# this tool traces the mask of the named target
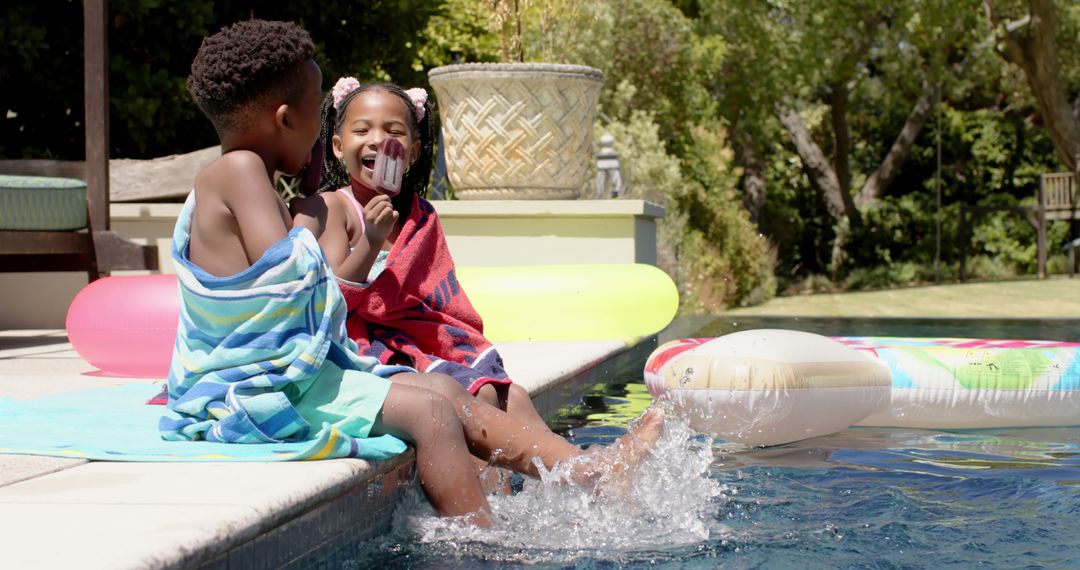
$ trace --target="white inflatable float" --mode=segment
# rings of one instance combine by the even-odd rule
[[[1080,425],[1080,343],[1043,341],[845,337],[831,338],[803,332],[767,329],[744,331],[713,339],[688,339],[670,342],[654,350],[645,366],[645,381],[652,396],[667,395],[697,430],[720,438],[756,446],[778,445],[835,432],[853,425],[939,429],[963,429]]]

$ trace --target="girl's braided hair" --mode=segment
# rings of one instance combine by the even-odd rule
[[[362,84],[349,93],[341,100],[340,111],[335,108],[332,94],[327,95],[322,106],[322,129],[320,137],[325,151],[323,165],[320,192],[331,191],[350,185],[350,177],[343,162],[333,157],[333,136],[340,131],[349,105],[355,97],[364,92],[375,90],[383,90],[400,98],[407,108],[411,123],[409,127],[413,138],[421,143],[419,155],[408,169],[403,178],[401,192],[390,199],[394,208],[403,218],[410,215],[415,196],[425,197],[432,169],[434,138],[434,125],[432,107],[429,100],[424,103],[425,112],[422,120],[417,120],[417,113],[412,100],[400,87],[389,83]]]

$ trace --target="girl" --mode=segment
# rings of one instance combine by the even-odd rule
[[[294,222],[314,230],[340,282],[349,308],[348,335],[358,343],[362,354],[375,357],[384,363],[406,363],[421,371],[447,373],[482,401],[500,408],[524,423],[547,431],[526,390],[510,381],[497,352],[482,334],[482,321],[457,283],[452,260],[435,210],[423,197],[430,177],[433,137],[432,109],[422,88],[405,91],[391,84],[361,84],[352,78],[341,78],[323,103],[322,145],[334,156],[323,163],[323,193],[293,202]],[[405,149],[407,169],[398,195],[392,197],[378,192],[372,178],[377,147],[386,138],[396,138]]]

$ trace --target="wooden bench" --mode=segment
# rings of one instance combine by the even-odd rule
[[[1067,254],[1068,260],[1068,269],[1069,277],[1072,278],[1075,273],[1076,267],[1076,253],[1079,248],[1080,250],[1080,238],[1077,238],[1068,243],[1063,247],[1063,251]]]
[[[109,230],[109,181],[107,7],[105,0],[86,0],[84,5],[84,92],[86,162],[79,179],[86,182],[86,226],[81,228],[37,231],[32,227],[24,227],[19,231],[0,231],[0,272],[65,271],[86,271],[89,282],[97,279],[100,274],[123,269],[158,269],[156,246],[145,246],[136,244]]]
[[[1071,173],[1050,173],[1041,175],[1035,211],[1036,222],[1038,265],[1039,278],[1046,277],[1047,253],[1047,232],[1048,222],[1055,220],[1068,220],[1071,224],[1080,219],[1075,180],[1075,175]],[[1071,248],[1068,248],[1070,255],[1074,255]],[[1075,238],[1075,233],[1070,235]],[[1070,267],[1070,276],[1072,271]]]
[[[157,269],[157,247],[135,244],[116,233],[93,224],[88,205],[98,197],[92,195],[87,184],[80,179],[50,176],[13,176],[0,174],[0,272],[79,271],[86,271],[90,283],[109,271],[127,269]]]
[[[1057,220],[1080,221],[1075,180],[1073,173],[1048,173],[1041,175],[1035,206],[977,206],[962,204],[960,209],[958,238],[959,246],[959,281],[966,281],[966,265],[967,249],[972,230],[979,218],[991,212],[1002,211],[1010,211],[1020,215],[1029,223],[1036,233],[1038,278],[1047,277],[1047,260],[1048,256],[1047,229],[1050,221]],[[1070,276],[1074,273],[1076,248],[1080,247],[1074,231],[1069,236],[1073,240],[1062,249],[1069,257],[1069,271]]]

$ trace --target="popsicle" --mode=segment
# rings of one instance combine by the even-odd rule
[[[392,196],[399,193],[405,168],[405,149],[401,142],[394,138],[387,138],[380,143],[376,154],[373,170],[373,181],[376,191]]]

